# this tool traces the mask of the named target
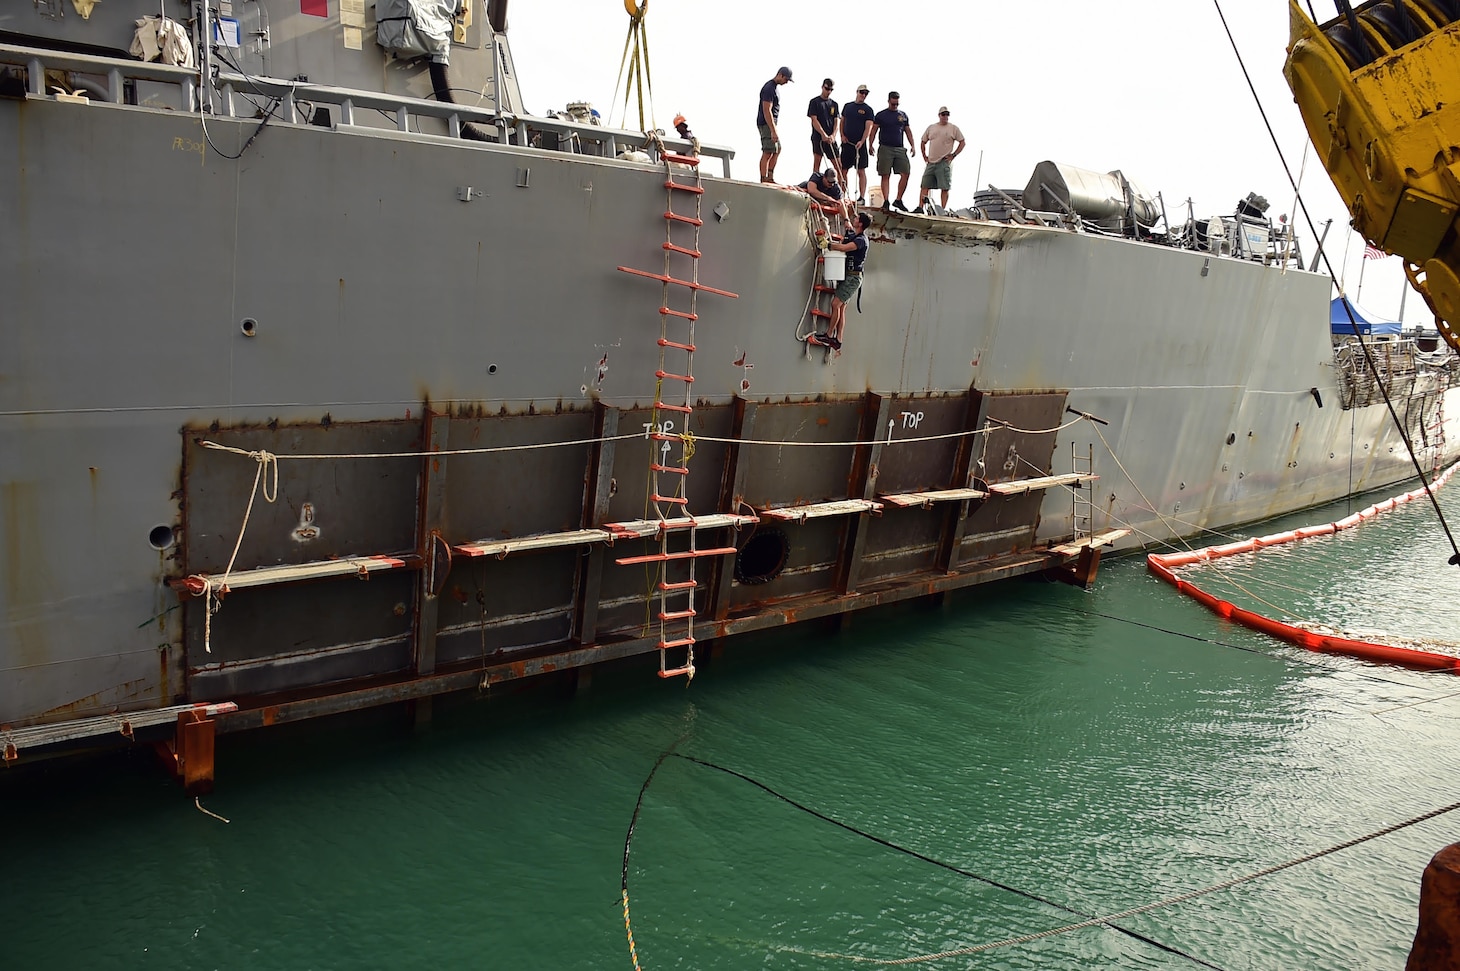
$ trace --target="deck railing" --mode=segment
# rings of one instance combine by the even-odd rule
[[[218,73],[212,115],[220,117],[250,117],[256,109],[246,102],[247,114],[238,111],[244,94],[279,100],[274,116],[278,123],[301,124],[300,104],[334,106],[331,128],[359,133],[388,129],[359,123],[357,111],[379,111],[395,122],[394,132],[427,140],[443,137],[411,129],[412,119],[431,118],[443,120],[449,137],[460,138],[463,124],[473,124],[496,131],[495,144],[520,149],[539,148],[545,135],[556,141],[558,151],[616,160],[620,150],[635,149],[645,152],[657,164],[658,148],[647,143],[644,133],[584,124],[561,118],[501,114],[491,109],[333,86],[245,76],[227,71]],[[148,107],[136,104],[135,82],[175,85],[179,92],[178,107],[187,112],[200,109],[200,74],[195,70],[116,58],[0,44],[0,67],[24,68],[28,97],[55,97],[45,86],[46,71],[67,73],[71,90],[84,92],[91,101],[126,107]],[[728,179],[734,151],[728,147],[700,145],[700,156],[720,159],[722,176]],[[672,152],[690,152],[690,144],[682,139],[661,137],[662,144]]]

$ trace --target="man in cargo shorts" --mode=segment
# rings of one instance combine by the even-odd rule
[[[863,269],[868,249],[868,243],[865,233],[871,222],[871,217],[865,212],[858,212],[852,225],[853,230],[840,241],[831,241],[826,248],[847,253],[845,276],[837,285],[831,303],[831,316],[826,334],[808,337],[810,343],[835,349],[839,356],[841,348],[841,336],[844,328],[846,305],[861,287]]]
[[[949,122],[950,112],[945,105],[939,109],[939,121],[935,124],[928,126],[920,141],[920,150],[927,164],[920,185],[920,193],[917,210],[923,210],[931,189],[938,188],[941,193],[940,205],[946,210],[951,186],[951,162],[966,146],[966,141],[960,129]]]
[[[760,162],[760,182],[773,184],[775,163],[781,150],[777,125],[779,114],[779,100],[778,86],[791,82],[792,74],[790,67],[781,66],[773,77],[762,86],[757,109],[757,124],[762,150]]]
[[[888,94],[888,108],[876,114],[872,124],[877,138],[877,171],[881,179],[881,187],[883,198],[882,209],[889,212],[893,207],[906,213],[907,209],[903,201],[911,170],[907,146],[911,146],[913,142],[908,116],[899,109],[900,95],[896,90]],[[891,174],[895,171],[899,176],[899,185],[896,200],[891,200],[889,191]]]

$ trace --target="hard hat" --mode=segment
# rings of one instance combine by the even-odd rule
[[[685,116],[682,114],[677,114],[673,120],[673,126],[677,127],[682,124],[687,124]]]

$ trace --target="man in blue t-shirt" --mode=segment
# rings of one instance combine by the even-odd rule
[[[832,78],[825,78],[820,94],[811,99],[808,106],[807,116],[811,121],[811,145],[813,153],[813,170],[820,169],[823,157],[836,165],[838,154],[835,138],[837,131],[838,103],[830,97],[834,87]]]
[[[865,212],[859,212],[842,240],[830,242],[827,248],[847,253],[846,274],[843,280],[837,284],[831,303],[831,317],[825,335],[812,335],[808,339],[811,343],[835,348],[839,357],[841,347],[841,338],[845,322],[845,306],[861,287],[863,270],[868,248],[868,242],[865,235],[866,230],[871,223],[871,217]]]
[[[780,151],[780,143],[777,125],[779,114],[779,98],[778,87],[793,80],[790,67],[781,66],[773,78],[762,85],[757,110],[757,123],[762,149],[760,164],[760,182],[765,183],[774,183],[774,167]]]
[[[903,201],[911,170],[908,150],[904,144],[915,145],[908,117],[899,107],[900,97],[898,91],[891,91],[888,96],[888,108],[877,113],[873,120],[873,130],[877,136],[877,170],[880,177],[883,200],[882,209],[887,212],[893,207],[906,213],[907,209]],[[899,185],[896,200],[889,205],[890,175],[895,171],[899,176]]]
[[[866,84],[858,85],[855,101],[848,103],[843,107],[841,160],[843,170],[848,179],[848,192],[850,192],[850,174],[855,167],[858,177],[858,190],[857,205],[865,204],[869,158],[868,143],[874,116],[873,108],[865,102],[870,89]]]

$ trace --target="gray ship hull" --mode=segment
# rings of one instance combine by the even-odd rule
[[[645,570],[614,562],[653,543],[568,535],[645,518],[662,287],[618,267],[660,270],[665,196],[663,166],[376,128],[275,123],[243,151],[258,121],[210,117],[207,149],[197,114],[32,95],[0,100],[0,290],[6,302],[0,393],[0,723],[16,729],[203,701],[239,702],[233,728],[395,700],[657,650],[647,625]],[[809,355],[799,339],[816,269],[804,195],[706,174],[699,282],[738,296],[698,298],[689,511],[747,519],[701,531],[719,545],[777,533],[785,555],[771,575],[737,579],[738,555],[719,556],[703,580],[701,637],[710,639],[1060,565],[1053,546],[1119,528],[1127,548],[1253,521],[1412,477],[1413,465],[1383,403],[1336,367],[1327,326],[1328,278],[1295,269],[1042,226],[877,214],[860,309],[851,310],[841,356]],[[1446,374],[1396,372],[1390,388],[1427,471],[1460,454],[1460,404]],[[1094,456],[1084,494],[1053,487],[896,506],[879,498],[1077,473]],[[185,580],[227,574],[236,579],[215,615]],[[279,456],[276,467],[204,443]],[[249,587],[235,581],[261,567],[278,577]],[[773,523],[764,513],[789,507],[813,512]],[[530,537],[558,537],[528,549],[499,545]]]

